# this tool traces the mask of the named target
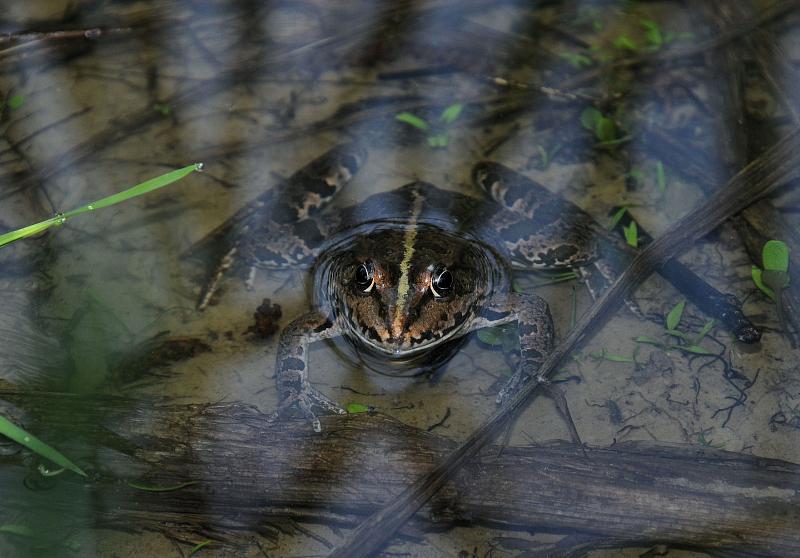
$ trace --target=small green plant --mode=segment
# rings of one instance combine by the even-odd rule
[[[579,69],[593,65],[593,61],[592,58],[583,54],[570,52],[563,52],[558,55],[565,60],[574,67]]]
[[[591,353],[590,352],[588,356],[598,360],[603,360],[611,362],[620,363],[627,363],[638,364],[635,354],[629,357],[627,356],[612,354],[608,352],[606,348],[602,348],[600,351]]]
[[[17,94],[10,97],[4,102],[0,101],[0,109],[7,107],[7,108],[11,110],[15,110],[23,106],[24,102],[24,98],[21,94]]]
[[[38,234],[52,227],[63,225],[68,219],[78,215],[116,204],[163,187],[183,178],[192,172],[202,170],[202,163],[197,163],[162,175],[139,184],[131,188],[77,208],[68,212],[58,214],[50,219],[9,232],[0,235],[0,247],[18,240]]]
[[[667,314],[665,318],[665,334],[679,339],[684,343],[680,344],[667,343],[660,340],[647,336],[636,336],[635,342],[657,346],[663,350],[678,350],[692,354],[703,355],[714,355],[715,353],[704,347],[699,344],[711,330],[715,324],[715,320],[710,320],[706,322],[699,332],[693,335],[678,329],[680,323],[683,315],[686,303],[685,301],[679,301]]]
[[[195,545],[189,552],[187,558],[193,556],[199,552],[203,548],[212,544],[212,540],[205,540]]]
[[[623,226],[623,231],[627,244],[635,248],[638,247],[638,229],[636,221],[631,220],[629,224]]]
[[[620,35],[614,39],[613,44],[614,47],[621,50],[627,50],[633,52],[637,52],[639,48],[635,41],[626,35]]]
[[[152,106],[153,110],[159,113],[164,116],[168,116],[171,112],[171,108],[168,104],[160,103],[154,103]]]
[[[587,107],[582,112],[580,118],[581,125],[587,130],[592,133],[601,144],[615,144],[623,139],[618,137],[618,129],[613,119],[605,115],[600,111],[593,107]]]
[[[535,166],[540,170],[546,170],[557,154],[563,146],[564,144],[558,143],[548,152],[542,145],[538,144],[536,146],[538,154],[540,159],[539,164]]]
[[[447,128],[453,124],[459,117],[463,109],[463,104],[457,103],[444,108],[437,122],[431,123],[409,112],[402,112],[395,115],[395,119],[427,133],[427,142],[430,147],[446,147],[450,141],[447,132]]]
[[[58,451],[16,425],[4,417],[0,415],[0,434],[1,434],[22,445],[38,455],[64,468],[86,477],[86,473],[65,456]]]
[[[371,407],[363,404],[357,403],[351,403],[346,406],[347,414],[358,414],[370,412],[372,409]]]
[[[477,331],[477,336],[480,342],[493,347],[502,347],[504,351],[511,351],[517,346],[519,341],[516,329],[516,325],[512,324],[507,324],[498,326],[484,328]]]
[[[789,264],[789,248],[784,242],[777,240],[769,240],[762,249],[762,261],[763,269],[753,266],[751,270],[751,276],[757,287],[775,302],[778,318],[782,328],[785,329],[782,296],[783,289],[789,285],[790,277],[788,272]]]

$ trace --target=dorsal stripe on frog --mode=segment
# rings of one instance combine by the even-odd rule
[[[417,234],[417,222],[422,210],[423,197],[417,188],[412,189],[413,203],[403,240],[403,258],[400,264],[400,276],[398,280],[397,295],[397,299],[393,318],[392,327],[393,332],[400,331],[403,326],[404,319],[410,286],[409,281],[410,266],[415,247],[415,242]]]

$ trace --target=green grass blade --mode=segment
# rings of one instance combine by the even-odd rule
[[[60,215],[35,224],[34,224],[12,231],[0,235],[0,247],[20,239],[35,235],[53,226],[57,226],[63,223],[65,219]]]
[[[47,220],[12,231],[0,235],[0,247],[20,239],[35,235],[54,226],[62,225],[68,218],[97,209],[110,206],[144,194],[163,187],[183,178],[192,172],[202,170],[202,163],[197,163],[170,172],[146,181],[126,190],[101,199],[65,213],[57,215]]]
[[[82,476],[87,476],[85,472],[62,454],[53,448],[17,426],[4,417],[0,415],[0,434],[4,435],[16,442],[26,447],[38,455],[47,459],[60,466],[70,470]]]
[[[121,192],[111,195],[68,212],[64,214],[65,219],[77,215],[113,205],[132,198],[137,197],[168,185],[183,178],[192,172],[202,170],[202,164],[194,164],[167,173],[157,177],[148,180]]]
[[[412,114],[408,112],[402,112],[395,115],[395,119],[401,122],[403,122],[421,130],[428,130],[429,126],[427,122],[423,119]]]

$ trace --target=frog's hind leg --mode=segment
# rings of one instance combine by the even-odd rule
[[[312,161],[279,184],[261,195],[236,213],[190,249],[189,254],[212,247],[216,253],[216,265],[202,286],[197,308],[201,310],[208,305],[219,288],[225,276],[235,269],[252,278],[256,267],[278,269],[310,266],[332,223],[324,225],[318,217],[320,211],[358,171],[366,159],[366,150],[355,144],[340,144]]]
[[[516,265],[520,267],[537,270],[555,270],[583,266],[597,258],[597,240],[595,236],[596,225],[590,216],[573,204],[553,194],[536,182],[500,164],[492,162],[481,162],[472,169],[473,181],[501,207],[490,218],[489,225],[495,235],[499,237]]]

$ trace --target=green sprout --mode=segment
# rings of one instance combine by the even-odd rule
[[[614,213],[608,226],[608,230],[613,230],[619,223],[630,206],[627,205],[622,206]]]
[[[168,116],[171,112],[171,108],[168,104],[160,103],[154,103],[152,106],[153,110],[159,113],[164,116]]]
[[[537,167],[540,170],[546,170],[559,151],[563,148],[563,144],[557,144],[548,152],[542,145],[538,144],[536,146],[540,159],[540,161]]]
[[[192,172],[202,170],[202,163],[197,163],[170,172],[146,181],[126,190],[87,204],[65,213],[61,213],[47,220],[5,233],[0,235],[0,247],[21,239],[35,235],[55,226],[59,226],[65,223],[68,219],[78,215],[116,204],[163,187],[183,178]]]
[[[346,406],[347,414],[357,414],[366,413],[371,411],[371,407],[363,404],[357,403],[351,403]]]
[[[427,142],[430,147],[445,147],[449,144],[449,139],[446,128],[452,125],[454,121],[458,119],[463,109],[463,104],[457,103],[445,108],[440,115],[438,122],[430,123],[420,117],[408,112],[402,112],[395,115],[395,119],[427,133]]]
[[[589,353],[589,356],[595,359],[618,363],[629,363],[638,364],[638,363],[634,355],[630,357],[619,355],[609,353],[606,348],[602,348],[600,352]]]
[[[782,299],[783,289],[788,286],[790,279],[788,271],[789,263],[789,248],[784,242],[777,240],[769,240],[762,249],[762,261],[763,269],[753,266],[751,270],[752,278],[757,287],[775,302],[779,322],[785,331],[785,326]]]
[[[619,35],[613,42],[614,47],[621,50],[628,50],[633,52],[637,52],[639,48],[635,41],[626,35]]]
[[[623,231],[627,244],[635,248],[638,247],[638,229],[636,221],[631,220],[629,224],[623,226]]]
[[[0,100],[0,108],[7,107],[12,110],[20,108],[24,103],[24,98],[21,94],[17,94],[8,98],[4,103]]]
[[[591,66],[593,62],[592,58],[583,54],[570,52],[563,52],[558,55],[565,60],[574,67],[579,69]]]
[[[707,321],[697,334],[693,335],[678,329],[680,323],[685,309],[686,301],[684,300],[677,303],[667,314],[665,318],[665,334],[682,340],[684,344],[678,344],[666,343],[660,340],[647,336],[638,336],[633,340],[638,343],[653,345],[665,350],[678,350],[689,353],[700,355],[714,355],[714,353],[699,344],[708,334],[715,325],[715,320],[711,320]]]
[[[582,112],[580,118],[581,125],[587,130],[593,133],[596,139],[603,144],[610,144],[618,142],[620,138],[617,137],[617,128],[613,119],[605,115],[600,111],[593,107],[587,107]]]
[[[209,545],[212,544],[212,540],[206,540],[197,544],[189,551],[188,556],[189,557],[193,556],[194,555],[200,551],[200,550]]]
[[[0,415],[0,434],[1,434],[22,445],[38,455],[66,469],[68,469],[82,476],[87,477],[86,473],[79,467],[58,451],[16,425],[4,417]]]

